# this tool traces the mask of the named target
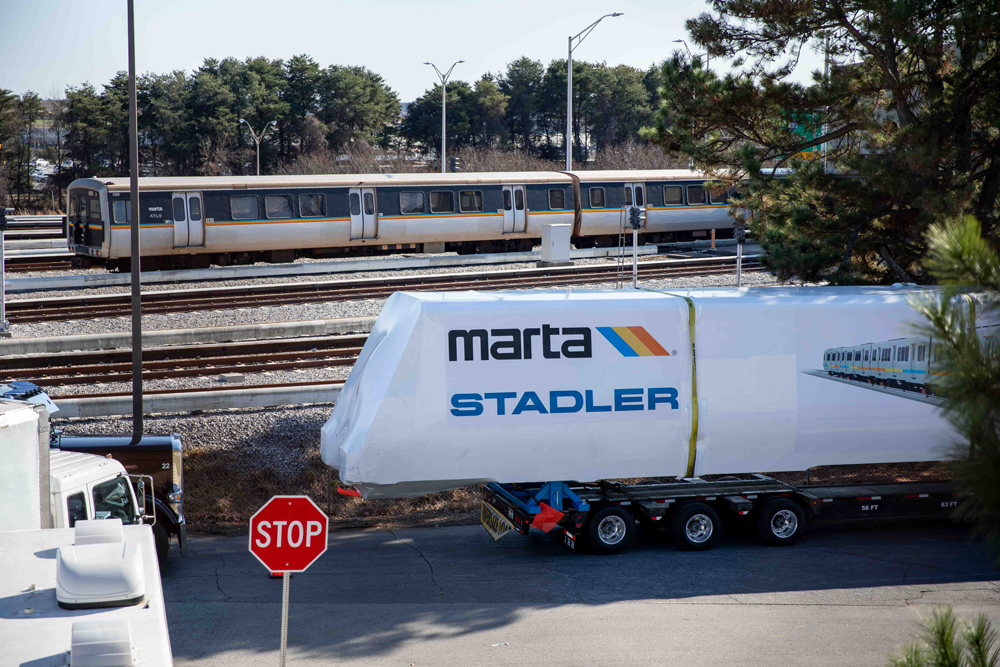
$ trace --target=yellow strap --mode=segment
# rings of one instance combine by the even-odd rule
[[[692,357],[691,373],[692,389],[692,423],[690,437],[686,476],[693,477],[695,469],[697,444],[699,424],[699,414],[696,361],[695,330],[695,306],[693,300],[689,297],[675,294],[668,292],[639,287],[639,289],[684,299],[688,306],[689,318],[689,329]]]

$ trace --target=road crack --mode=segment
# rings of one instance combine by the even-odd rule
[[[430,573],[430,579],[439,592],[442,602],[445,601],[445,594],[442,588],[436,580],[434,567],[421,550],[414,545],[411,541],[401,541],[392,529],[386,529],[393,537],[395,541],[399,542],[407,546],[420,556],[428,566]]]

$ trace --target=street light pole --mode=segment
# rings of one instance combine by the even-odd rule
[[[441,82],[442,88],[441,147],[441,174],[446,173],[446,86],[450,76],[454,68],[457,64],[464,63],[464,60],[458,60],[443,74],[432,62],[424,62],[425,65],[430,65],[436,72]]]
[[[134,0],[128,0],[127,9],[128,54],[130,189],[131,227],[130,261],[131,275],[131,336],[132,358],[132,438],[129,444],[136,445],[141,441],[144,429],[143,422],[142,332],[141,310],[140,223],[141,214],[138,183],[139,169],[136,86],[135,73]]]
[[[618,12],[604,15],[576,35],[568,37],[567,82],[567,121],[564,145],[565,153],[565,171],[572,171],[572,58],[573,52],[604,18],[624,15]],[[576,45],[573,44],[576,39]]]
[[[256,174],[260,176],[259,153],[260,144],[266,133],[272,126],[276,126],[276,121],[273,120],[266,124],[259,135],[255,133],[253,129],[245,119],[241,118],[238,123],[246,124],[256,145]]]
[[[673,43],[681,43],[685,48],[689,55],[693,61],[694,56],[687,44],[685,40],[681,39],[673,40]],[[708,52],[706,50],[705,54],[706,70],[710,70],[710,57]]]

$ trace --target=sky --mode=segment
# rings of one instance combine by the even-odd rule
[[[437,81],[433,70],[422,63],[430,60],[443,70],[461,58],[451,78],[474,81],[487,72],[502,73],[508,63],[523,55],[544,62],[566,57],[567,39],[604,14],[621,11],[623,16],[605,19],[574,52],[574,59],[647,68],[685,47],[672,41],[683,38],[696,50],[684,28],[684,21],[709,9],[701,0],[503,0],[352,0],[136,0],[136,71],[162,73],[178,69],[192,72],[207,58],[264,56],[273,59],[306,54],[322,65],[362,65],[382,75],[404,102],[414,100]],[[118,71],[127,69],[126,0],[1,0],[0,86],[21,94],[30,89],[43,97],[61,96],[67,86],[90,82],[99,89]],[[821,57],[811,52],[804,56],[794,78],[805,81],[810,71],[821,67]],[[713,70],[724,64],[712,61]]]

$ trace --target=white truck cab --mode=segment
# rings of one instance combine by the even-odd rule
[[[142,491],[136,493],[132,481],[122,464],[113,459],[90,454],[51,450],[50,457],[50,509],[53,528],[71,528],[80,519],[120,519],[124,525],[143,523],[145,504],[138,500],[144,498]],[[138,485],[143,488],[144,482],[138,479]]]

